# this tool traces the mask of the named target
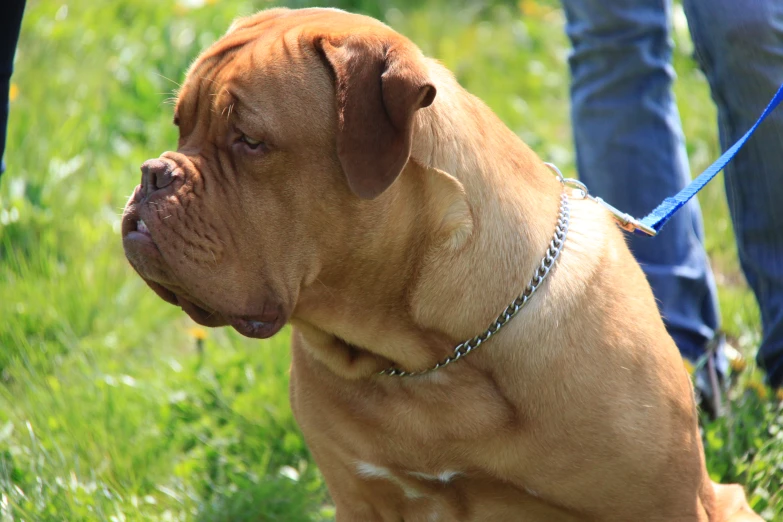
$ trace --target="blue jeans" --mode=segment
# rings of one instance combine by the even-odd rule
[[[690,181],[684,138],[671,86],[674,78],[670,29],[671,0],[562,0],[567,18],[567,32],[574,49],[569,59],[572,78],[572,112],[579,176],[593,192],[622,210],[642,218],[667,196],[673,195]],[[708,79],[717,108],[721,147],[728,148],[753,124],[783,80],[783,0],[683,0],[699,63]],[[783,109],[773,114],[725,171],[725,183],[742,269],[758,301],[763,321],[763,341],[756,357],[774,387],[783,385]],[[720,324],[715,282],[703,247],[703,230],[699,205],[694,199],[671,220],[657,238],[631,237],[630,246],[652,285],[668,329],[684,356],[693,360],[699,357]]]

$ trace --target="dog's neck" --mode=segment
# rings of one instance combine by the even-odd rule
[[[362,219],[362,243],[351,246],[356,256],[343,254],[333,267],[324,266],[315,285],[310,286],[292,322],[317,348],[313,354],[331,370],[344,377],[365,377],[392,364],[407,370],[423,370],[450,354],[454,345],[479,333],[524,289],[544,253],[554,230],[561,187],[541,161],[481,101],[465,92],[447,71],[437,66],[433,72],[437,77],[438,96],[434,105],[419,112],[411,161],[390,190],[375,202],[377,220]],[[474,127],[464,127],[464,121],[474,122]]]
[[[449,71],[434,63],[430,73],[437,78],[438,98],[431,108],[421,111],[418,135],[412,156],[423,164],[437,168],[451,174],[463,185],[475,225],[474,237],[455,253],[445,249],[432,257],[431,266],[423,272],[413,303],[414,314],[420,323],[432,327],[444,328],[452,334],[465,339],[480,333],[501,310],[522,291],[540,262],[553,233],[562,187],[544,164],[483,102],[460,87]],[[445,296],[453,306],[447,308],[433,296]],[[465,121],[473,122],[474,126],[466,128]]]

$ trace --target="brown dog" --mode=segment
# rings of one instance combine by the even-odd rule
[[[481,333],[522,292],[538,268],[555,232],[563,187],[539,159],[478,100],[463,90],[444,67],[423,57],[412,43],[375,20],[334,10],[271,10],[240,20],[194,63],[179,95],[174,119],[180,130],[178,149],[142,165],[142,181],[127,205],[123,222],[123,242],[130,263],[162,298],[181,307],[197,322],[211,326],[228,325],[251,337],[271,337],[289,320],[294,326],[291,395],[294,411],[336,504],[338,521],[757,521],[738,486],[713,486],[706,473],[691,386],[676,348],[661,322],[649,287],[611,218],[592,201],[570,199],[570,228],[560,257],[527,305],[479,349],[449,367],[411,378],[377,374],[387,368],[422,371],[451,355],[457,343]]]

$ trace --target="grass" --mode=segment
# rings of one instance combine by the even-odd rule
[[[233,18],[273,4],[262,2],[127,0],[120,2],[29,0],[14,77],[6,172],[0,189],[0,521],[243,521],[329,521],[334,515],[321,478],[304,445],[289,408],[287,395],[288,333],[267,341],[249,341],[228,330],[203,331],[151,293],[125,262],[118,234],[120,210],[139,178],[138,164],[177,143],[167,99],[198,52],[221,34]],[[573,175],[574,163],[568,115],[566,42],[561,11],[552,2],[402,1],[346,0],[335,5],[379,16],[447,64],[469,90],[483,98],[536,151]],[[781,410],[750,363],[733,395],[728,416],[704,427],[707,457],[713,478],[745,484],[752,506],[768,520],[783,520],[783,440]],[[707,248],[718,276],[725,329],[751,359],[759,338],[759,313],[740,273],[722,189],[716,181],[701,198],[708,234]],[[693,169],[697,172],[718,154],[714,111],[705,81],[691,60],[686,29],[677,21],[677,90]],[[290,1],[291,6],[309,5],[307,1]]]

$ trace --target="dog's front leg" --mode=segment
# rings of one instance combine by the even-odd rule
[[[362,506],[352,503],[348,505],[336,505],[336,511],[335,522],[386,522],[386,520],[376,511],[369,505]],[[398,518],[395,522],[403,520]]]
[[[388,485],[381,477],[361,477],[349,467],[331,462],[322,458],[325,455],[317,455],[316,459],[323,474],[329,491],[336,508],[336,522],[403,522],[405,519],[398,510],[397,499],[397,492],[389,490]]]

